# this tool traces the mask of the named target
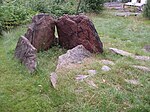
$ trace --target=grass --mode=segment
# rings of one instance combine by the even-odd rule
[[[119,56],[120,55],[111,54],[108,49],[110,47],[114,47],[128,51],[136,54],[150,56],[150,53],[145,53],[142,49],[146,44],[150,44],[150,25],[148,21],[140,17],[129,17],[125,18],[121,17],[116,17],[111,14],[107,12],[103,12],[105,14],[90,16],[94,23],[102,41],[104,44],[104,53],[95,55],[94,57],[96,61],[89,62],[79,69],[75,69],[66,71],[59,74],[58,85],[56,90],[50,85],[49,78],[50,73],[54,71],[56,67],[58,56],[66,52],[66,51],[57,47],[56,46],[45,52],[38,53],[38,67],[36,73],[31,75],[27,72],[26,68],[13,58],[14,54],[14,51],[18,38],[26,32],[26,26],[19,27],[15,29],[4,34],[4,35],[0,40],[0,107],[0,112],[67,112],[150,112],[150,74],[136,69],[132,69],[131,65],[141,65],[149,67],[150,66],[150,62],[141,61],[135,60],[131,58]],[[93,69],[97,70],[97,74],[93,77],[89,77],[88,80],[93,80],[98,87],[99,88],[93,88],[88,85],[86,81],[80,82],[75,82],[75,76],[79,74],[87,74],[88,69]],[[111,60],[116,63],[114,66],[111,66],[112,70],[108,72],[101,71],[102,64],[99,61],[103,59],[107,59]],[[135,85],[125,82],[125,79],[134,79],[139,81],[141,83],[139,85]]]

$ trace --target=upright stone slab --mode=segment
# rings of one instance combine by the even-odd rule
[[[45,14],[40,14],[35,16],[34,16],[32,20],[32,23],[29,27],[26,34],[25,35],[25,36],[37,50],[38,51],[44,50],[48,50],[51,46],[54,40],[55,36],[54,37],[55,29],[55,22],[53,18],[49,15]]]
[[[34,70],[36,69],[37,62],[36,64],[36,52],[37,52],[36,48],[34,48],[26,37],[22,36],[21,36],[18,41],[15,51],[15,58],[19,59],[27,68],[31,73],[35,71]]]
[[[94,25],[88,17],[84,15],[64,15],[57,20],[56,25],[58,33],[59,39],[59,43],[62,47],[67,49],[71,49],[77,46],[78,45],[82,45],[88,50],[92,53],[102,53],[103,51],[103,45],[94,26]]]

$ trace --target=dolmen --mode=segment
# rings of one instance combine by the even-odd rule
[[[87,16],[83,15],[65,15],[56,19],[55,19],[51,16],[47,14],[40,14],[36,15],[32,18],[32,22],[29,26],[25,35],[20,37],[17,44],[15,51],[15,57],[23,63],[29,71],[29,72],[33,73],[36,69],[37,64],[36,59],[37,58],[36,53],[42,51],[49,50],[57,41],[57,45],[61,46],[63,48],[68,49],[66,50],[72,49],[79,45],[84,45],[85,49],[92,53],[102,53],[103,51],[103,43],[102,43],[94,25],[90,19]],[[57,29],[58,38],[56,38],[55,33],[55,29]]]

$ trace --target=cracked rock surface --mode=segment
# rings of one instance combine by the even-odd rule
[[[87,16],[83,15],[64,15],[57,20],[56,25],[58,32],[59,39],[59,43],[62,47],[67,49],[71,49],[77,46],[78,45],[82,45],[88,50],[92,53],[102,53],[103,51],[103,45],[94,26],[94,25],[90,19]]]
[[[44,50],[48,50],[51,46],[53,44],[55,37],[54,32],[55,34],[55,21],[50,15],[46,14],[38,14],[40,15],[35,15],[32,20],[32,24],[29,26],[27,31],[25,35],[25,36],[37,50],[38,51]]]
[[[19,60],[26,66],[30,73],[34,72],[36,68],[37,64],[36,59],[37,58],[36,55],[37,51],[36,48],[34,48],[31,44],[28,39],[23,36],[21,36],[18,41],[15,51],[15,58]]]

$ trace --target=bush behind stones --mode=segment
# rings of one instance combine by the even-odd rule
[[[13,1],[9,0],[0,0],[0,35],[3,29],[4,30],[8,30],[15,27],[19,25],[25,24],[31,21],[31,17],[38,13],[48,13],[56,17],[62,16],[64,14],[75,14],[77,9],[78,2],[75,0],[17,0]],[[82,4],[80,10],[80,12],[100,12],[102,9],[104,0],[82,0]]]
[[[89,12],[100,13],[103,9],[103,5],[105,1],[106,0],[84,0],[84,4],[85,4],[83,9],[84,9],[85,12]]]
[[[149,19],[150,19],[150,0],[147,0],[147,4],[145,6],[144,12],[144,16]]]

